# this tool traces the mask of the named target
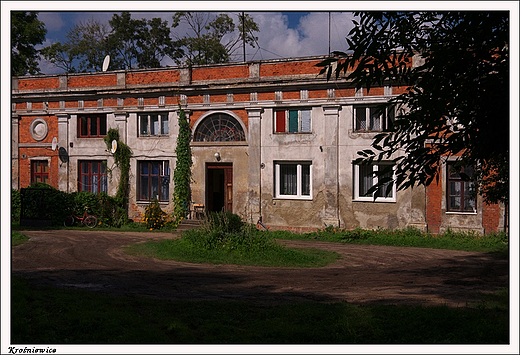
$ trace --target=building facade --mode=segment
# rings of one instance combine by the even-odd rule
[[[120,137],[132,150],[130,178],[129,218],[139,221],[151,199],[157,198],[165,212],[172,212],[173,174],[176,162],[175,150],[180,106],[189,118],[193,135],[192,200],[209,211],[229,210],[254,223],[259,220],[271,228],[310,230],[331,225],[346,229],[365,228],[400,228],[413,227],[438,233],[450,228],[483,232],[499,231],[503,226],[504,213],[501,206],[486,206],[479,198],[458,208],[456,201],[466,201],[464,191],[447,171],[443,173],[438,185],[398,191],[394,189],[375,199],[366,193],[374,182],[373,171],[387,168],[390,162],[381,162],[372,166],[359,166],[354,164],[358,151],[369,148],[375,135],[391,127],[395,113],[391,107],[381,112],[376,106],[403,92],[404,88],[388,86],[370,89],[369,93],[356,89],[344,79],[328,81],[316,65],[325,57],[310,57],[200,66],[73,74],[31,76],[12,78],[12,188],[23,188],[34,182],[46,182],[66,192],[81,191],[116,193],[118,176],[113,157],[102,139],[110,128],[118,129]]]

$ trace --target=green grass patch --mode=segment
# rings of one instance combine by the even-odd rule
[[[321,267],[333,262],[341,256],[337,253],[329,252],[313,248],[303,249],[293,249],[287,248],[275,240],[272,235],[258,231],[254,226],[244,223],[238,215],[228,212],[218,212],[210,215],[204,225],[197,229],[183,232],[181,239],[173,239],[140,243],[125,247],[128,254],[139,255],[165,260],[173,260],[196,263],[229,264],[248,265],[274,267]]]
[[[442,234],[436,235],[428,233],[423,233],[417,229],[411,228],[400,230],[388,230],[384,229],[370,230],[357,229],[355,230],[348,230],[334,229],[330,227],[316,232],[299,234],[285,231],[278,231],[270,232],[275,238],[293,240],[315,240],[355,244],[378,245],[413,247],[485,252],[495,253],[499,257],[507,258],[508,252],[508,237],[506,233],[492,233],[484,235],[480,235],[472,232],[458,232],[448,231]]]
[[[11,230],[12,240],[12,246],[15,246],[23,244],[27,242],[30,238],[27,236],[19,232],[13,230],[12,232]]]
[[[507,297],[498,294],[492,304],[485,302],[465,308],[406,306],[357,306],[346,303],[295,303],[270,306],[236,302],[192,301],[166,301],[135,297],[115,296],[82,290],[31,287],[24,279],[12,276],[12,299],[11,342],[17,344],[147,344],[507,344],[509,340],[509,319]]]
[[[325,251],[314,248],[300,249],[294,249],[286,248],[281,245],[276,245],[273,240],[273,247],[260,250],[248,250],[243,248],[231,249],[205,249],[197,247],[184,239],[169,239],[157,242],[153,241],[135,244],[124,247],[126,252],[132,255],[138,255],[155,258],[163,260],[172,260],[195,263],[228,264],[274,267],[322,267],[337,260],[340,256],[339,254]]]

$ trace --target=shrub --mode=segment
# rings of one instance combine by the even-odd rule
[[[241,231],[245,224],[240,216],[231,212],[227,211],[220,212],[213,212],[209,214],[206,223],[204,227],[213,230],[218,230],[227,233],[232,233]]]
[[[71,213],[73,202],[72,196],[49,185],[44,183],[35,183],[24,189],[23,206],[20,202],[20,217],[22,213],[21,209],[23,208],[23,213],[26,218],[37,218],[50,219],[53,226],[54,225],[62,225],[65,217]],[[48,190],[42,195],[41,190]]]
[[[144,221],[146,225],[147,229],[153,230],[162,228],[166,222],[166,218],[167,214],[162,210],[157,199],[150,202],[145,211],[144,216]]]
[[[209,215],[205,224],[199,229],[187,231],[183,234],[182,240],[197,249],[210,250],[239,251],[243,253],[249,253],[272,249],[281,248],[270,235],[266,233],[261,233],[253,226],[244,223],[240,216],[229,212],[217,212]]]
[[[21,202],[20,191],[16,189],[12,189],[11,198],[11,213],[12,223],[14,224],[18,224],[20,220]]]

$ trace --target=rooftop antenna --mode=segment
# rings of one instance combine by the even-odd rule
[[[104,59],[102,67],[102,71],[104,72],[107,71],[110,61],[110,57],[108,54]]]
[[[245,15],[243,11],[242,13],[242,36],[243,48],[243,52],[244,62],[246,61],[246,57],[245,40]]]
[[[328,36],[329,34],[328,43],[328,51],[329,57],[331,54],[331,46],[330,48],[331,42],[331,12],[329,12],[329,29],[328,29],[329,31]]]

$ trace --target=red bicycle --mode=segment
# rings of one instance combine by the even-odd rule
[[[79,217],[73,214],[69,216],[65,219],[64,224],[65,226],[69,227],[73,226],[76,220],[90,228],[94,228],[97,224],[97,217],[90,215],[87,212],[88,208],[86,205],[84,213],[82,217]]]

